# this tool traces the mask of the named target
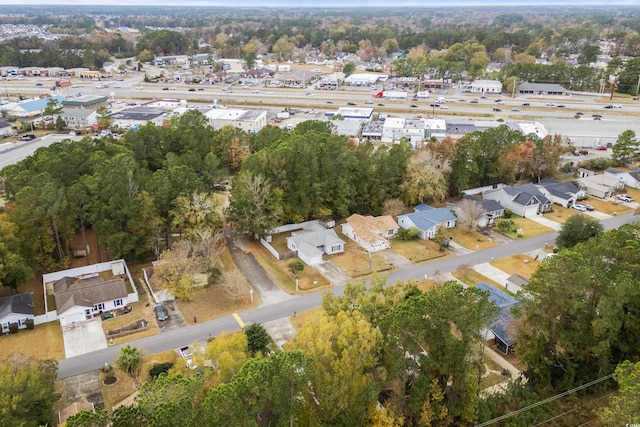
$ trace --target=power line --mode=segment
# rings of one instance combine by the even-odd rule
[[[506,419],[542,405],[566,396],[604,381],[613,377],[613,373],[608,375],[592,381],[564,392],[530,405],[507,414],[498,417],[480,424],[479,424],[474,427],[482,427],[490,425],[502,420]]]

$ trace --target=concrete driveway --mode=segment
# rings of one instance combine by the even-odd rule
[[[95,318],[91,320],[83,322],[76,322],[73,326],[69,326],[62,329],[66,358],[70,358],[103,349],[107,347],[107,341],[102,326],[101,318]]]
[[[510,275],[502,270],[493,266],[488,262],[483,263],[472,266],[473,269],[479,273],[487,277],[504,286],[506,285],[507,280]]]
[[[315,265],[314,266],[318,272],[330,282],[332,286],[342,286],[349,282],[355,282],[351,277],[346,274],[341,270],[334,264],[329,261],[324,261],[323,263]]]
[[[528,217],[528,219],[550,228],[556,231],[560,230],[562,226],[562,224],[544,217],[543,215],[533,215],[535,216]]]

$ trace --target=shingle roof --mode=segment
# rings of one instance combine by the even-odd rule
[[[445,222],[457,219],[455,216],[448,208],[433,208],[427,205],[418,205],[415,209],[417,209],[421,206],[423,210],[425,206],[432,209],[427,209],[410,214],[400,216],[407,216],[413,224],[422,231],[426,231]]]
[[[478,203],[482,208],[485,213],[488,213],[496,211],[504,210],[506,209],[495,200],[487,199],[481,199],[477,197],[470,195],[465,195],[464,198]]]
[[[366,217],[358,214],[354,214],[347,218],[347,221],[351,226],[357,236],[368,243],[374,243],[382,239],[388,235],[389,230],[394,230],[399,228],[398,224],[393,219],[390,215],[386,215],[375,217],[370,216]]]
[[[124,280],[121,278],[106,281],[100,276],[85,278],[79,278],[65,277],[56,281],[53,285],[56,304],[58,315],[75,306],[93,307],[95,304],[127,297],[128,294]]]
[[[307,232],[303,232],[288,238],[293,240],[297,247],[300,248],[303,243],[305,243],[317,248],[322,247],[329,247],[338,244],[344,244],[344,241],[340,239],[333,229],[328,229],[326,230]]]
[[[0,299],[0,320],[11,313],[33,315],[34,313],[34,309],[32,293],[25,293],[23,294],[13,295],[6,297]]]
[[[511,305],[503,308],[498,316],[491,325],[490,329],[492,333],[508,346],[511,346],[517,343],[517,332],[514,327],[515,320],[511,312]]]
[[[495,303],[501,308],[505,307],[510,306],[516,303],[517,301],[514,297],[499,289],[487,283],[481,282],[475,288],[489,293],[488,297],[490,301]]]

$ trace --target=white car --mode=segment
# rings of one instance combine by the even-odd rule
[[[624,202],[633,202],[634,200],[635,199],[627,194],[620,194],[616,196],[618,200],[620,200]]]
[[[614,104],[613,107],[614,108],[620,109],[624,107],[620,104]]]
[[[584,212],[587,210],[586,206],[585,206],[581,204],[575,204],[571,206],[571,208],[580,212]]]
[[[439,108],[442,109],[448,109],[448,106],[444,105],[440,104],[442,105],[439,105]]]

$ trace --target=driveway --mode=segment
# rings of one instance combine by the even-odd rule
[[[527,218],[529,219],[540,224],[550,228],[556,231],[560,230],[562,226],[562,224],[547,218],[542,215],[536,215]]]
[[[324,262],[314,266],[320,273],[324,277],[330,282],[332,286],[342,286],[349,282],[354,280],[351,277],[347,275],[334,264],[329,261]]]
[[[107,341],[102,326],[101,318],[95,318],[91,320],[82,322],[76,322],[73,326],[69,326],[62,329],[66,358],[70,358],[103,349],[107,347]]]
[[[389,264],[396,268],[401,268],[409,266],[413,264],[412,262],[403,256],[395,252],[390,249],[386,249],[376,253],[385,260]]]
[[[161,332],[165,332],[177,329],[186,325],[185,321],[175,301],[166,301],[161,304],[166,310],[168,314],[168,318],[163,321],[159,321],[154,315],[154,320],[156,321]]]
[[[485,262],[473,266],[472,268],[479,273],[491,279],[501,285],[505,286],[508,278],[510,275],[502,270],[492,266],[489,262]]]
[[[584,213],[598,220],[601,220],[606,219],[611,217],[612,216],[605,213],[597,211],[586,211]]]

